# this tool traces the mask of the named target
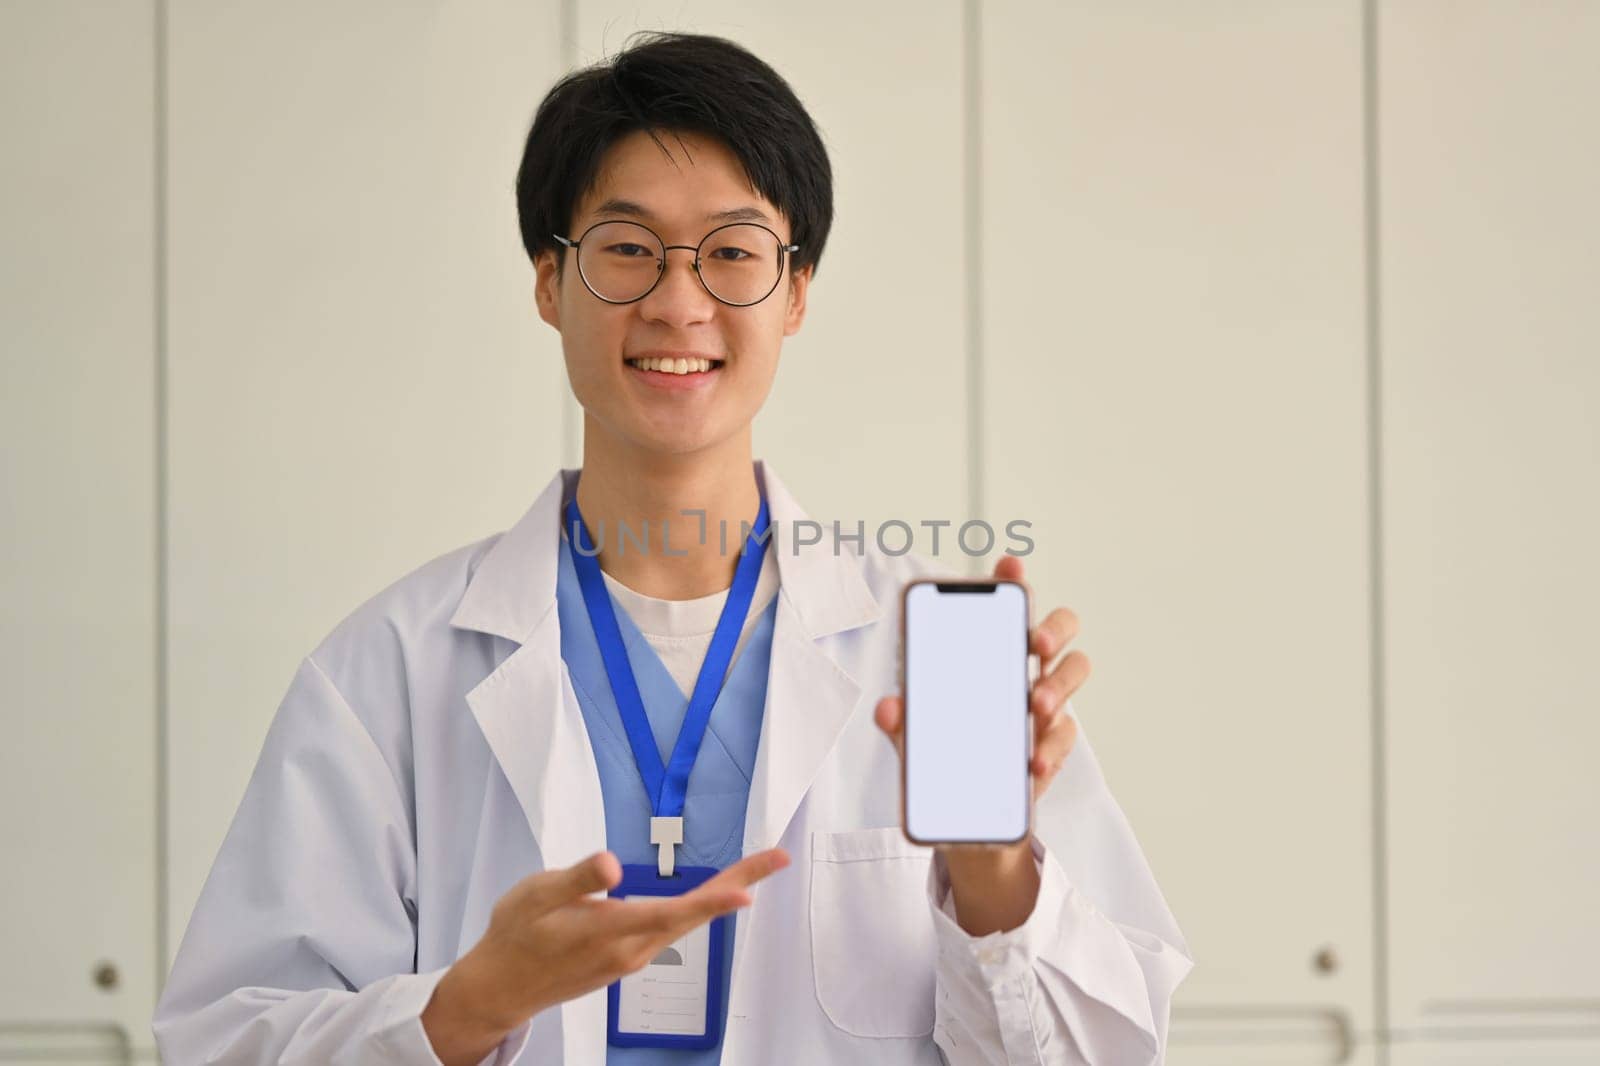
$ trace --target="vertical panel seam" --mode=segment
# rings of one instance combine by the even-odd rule
[[[156,996],[163,992],[170,938],[169,892],[170,880],[170,799],[168,749],[169,710],[168,641],[169,604],[167,596],[169,568],[168,371],[167,287],[168,165],[167,1],[153,1],[153,169],[153,312],[155,431],[155,540],[155,747],[156,813],[155,842]]]
[[[1389,953],[1386,718],[1385,602],[1384,598],[1381,351],[1381,202],[1379,122],[1378,0],[1363,0],[1362,15],[1363,192],[1365,252],[1365,338],[1367,378],[1367,458],[1371,719],[1373,973],[1374,1021],[1378,1037],[1376,1049],[1377,1066],[1387,1066],[1389,1059]]]
[[[562,465],[568,467],[578,467],[581,461],[580,419],[578,402],[570,387],[557,389],[561,397]],[[558,79],[577,66],[577,0],[561,0],[558,15],[558,31],[562,69],[558,74]],[[565,376],[564,361],[558,375]]]
[[[978,0],[964,0],[962,45],[964,186],[963,193],[965,340],[968,521],[983,516],[985,455],[984,384],[982,372],[982,331],[981,280],[982,258],[982,166],[983,134],[981,104],[981,11]],[[979,577],[982,563],[976,556],[967,556],[967,570]]]

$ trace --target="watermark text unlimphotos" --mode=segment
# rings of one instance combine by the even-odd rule
[[[835,520],[826,524],[809,518],[787,522],[771,521],[765,531],[754,539],[764,548],[769,542],[792,555],[819,548],[836,556],[846,551],[860,556],[870,543],[886,556],[901,556],[913,551],[935,557],[948,550],[975,557],[987,556],[999,546],[1009,555],[1026,556],[1032,553],[1035,541],[1025,533],[1033,524],[1026,519],[1013,519],[1002,524],[1003,537],[990,522],[975,518],[958,524],[949,519],[883,520],[872,529],[864,519],[852,524]],[[737,530],[720,520],[715,531],[710,529],[704,509],[683,509],[677,548],[673,546],[674,519],[662,518],[653,528],[649,519],[633,523],[618,521],[610,532],[603,520],[589,530],[594,550],[584,548],[573,527],[566,532],[577,551],[592,558],[608,548],[608,532],[614,533],[616,555],[659,553],[666,556],[687,556],[684,537],[691,535],[695,544],[704,547],[714,539],[719,554],[738,553],[753,531],[753,524],[742,519]]]

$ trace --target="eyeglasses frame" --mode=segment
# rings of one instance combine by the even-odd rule
[[[585,286],[596,298],[613,305],[625,305],[637,302],[651,294],[665,275],[666,252],[675,249],[692,250],[695,254],[692,267],[703,289],[718,302],[731,307],[744,307],[755,306],[770,297],[782,279],[788,255],[799,250],[799,244],[785,245],[780,237],[767,226],[751,221],[739,221],[726,223],[710,230],[697,245],[668,245],[661,236],[648,226],[631,219],[602,219],[587,227],[576,241],[555,232],[551,236],[565,247],[574,250],[575,257],[583,240],[598,227],[609,224],[622,223],[638,226],[653,236],[662,249],[656,280],[640,296],[624,301],[612,300],[599,294],[589,282],[578,260],[578,273]],[[733,226],[754,226],[768,232],[777,244],[781,255],[779,266],[771,288],[758,299],[745,303],[735,303],[724,299],[715,293],[706,282],[701,270],[701,249],[707,240],[717,232]]]

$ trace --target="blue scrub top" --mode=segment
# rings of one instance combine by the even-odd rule
[[[676,849],[679,864],[723,868],[742,857],[745,817],[764,708],[777,599],[775,595],[756,621],[745,644],[733,662],[711,714],[705,739],[688,780],[684,813],[685,841]],[[557,588],[561,651],[579,701],[599,770],[608,847],[624,864],[656,865],[658,848],[649,841],[651,806],[631,751],[582,595],[568,540],[561,536]],[[670,757],[689,702],[629,615],[613,596],[614,614],[663,763]],[[607,1066],[709,1066],[720,1061],[721,1041],[715,1048],[700,1050],[607,1047]],[[736,915],[729,915],[722,968],[723,990],[729,990]],[[729,995],[723,994],[719,1033],[725,1026]]]

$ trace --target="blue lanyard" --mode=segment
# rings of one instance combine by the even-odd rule
[[[764,541],[769,522],[767,501],[763,493],[756,522],[746,540],[728,595],[700,670],[680,731],[668,763],[664,768],[625,649],[589,532],[573,496],[567,504],[566,518],[568,533],[575,532],[581,549],[571,552],[584,600],[618,709],[654,814],[658,817],[682,817],[687,783],[752,600],[764,553]]]

